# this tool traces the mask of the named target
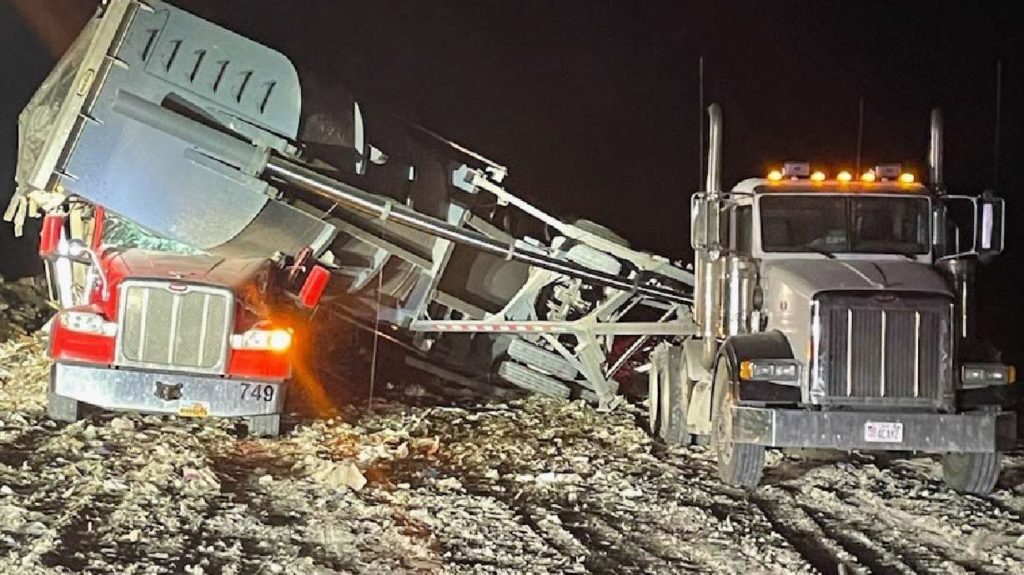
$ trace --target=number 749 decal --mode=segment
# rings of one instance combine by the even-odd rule
[[[240,384],[242,389],[241,394],[241,399],[246,400],[269,402],[273,401],[276,391],[276,386],[269,384],[265,384],[241,382]]]

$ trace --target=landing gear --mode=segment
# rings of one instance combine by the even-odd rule
[[[724,483],[746,489],[754,489],[759,483],[763,473],[765,458],[765,446],[732,442],[732,408],[736,402],[734,392],[736,372],[727,356],[719,356],[714,372],[714,384],[713,391],[714,415],[712,431],[712,441],[717,455],[719,476]]]
[[[948,453],[943,456],[942,462],[943,478],[946,484],[957,491],[978,495],[986,495],[992,491],[999,477],[1001,466],[1001,452],[988,452],[986,453]]]
[[[660,438],[670,445],[688,445],[692,438],[687,429],[687,416],[689,397],[692,385],[686,377],[685,355],[681,346],[663,345],[652,354],[652,367],[649,373],[648,406],[648,414],[651,433]]]

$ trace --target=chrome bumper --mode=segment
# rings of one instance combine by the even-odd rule
[[[975,412],[960,414],[871,412],[843,411],[817,411],[747,407],[733,407],[732,436],[734,442],[777,447],[798,447],[849,450],[910,451],[941,453],[954,452],[989,452],[1005,450],[1014,447],[1016,435],[1016,414],[1008,412]],[[866,426],[870,424],[885,423],[901,424],[903,439],[898,442],[866,440]]]
[[[53,368],[50,392],[108,410],[127,410],[152,413],[192,416],[240,417],[277,414],[283,412],[286,383],[278,381],[273,382],[230,379],[214,376],[121,369],[58,363]]]

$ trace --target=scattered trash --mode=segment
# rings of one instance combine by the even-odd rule
[[[1004,462],[1004,481],[990,498],[958,495],[940,483],[940,462],[930,457],[885,460],[862,456],[820,462],[769,451],[766,484],[751,495],[722,486],[716,479],[714,451],[698,447],[667,450],[652,442],[628,407],[601,415],[585,404],[534,397],[487,405],[419,407],[380,401],[369,414],[349,407],[331,419],[293,421],[287,434],[275,440],[239,438],[234,422],[125,414],[93,416],[76,424],[54,424],[44,418],[48,369],[45,334],[13,336],[0,347],[0,573],[75,571],[204,574],[382,572],[582,573],[591,572],[743,572],[814,573],[813,563],[826,560],[850,573],[885,569],[913,557],[915,570],[945,572],[952,565],[1003,572],[1023,571],[1024,455],[1010,454]],[[872,542],[869,548],[839,544],[850,540]]]

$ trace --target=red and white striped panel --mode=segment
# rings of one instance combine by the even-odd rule
[[[417,331],[428,331],[462,333],[551,333],[571,331],[569,323],[553,322],[494,322],[472,321],[418,321],[412,323],[412,330]]]

